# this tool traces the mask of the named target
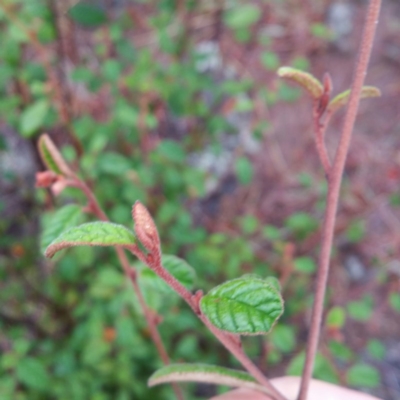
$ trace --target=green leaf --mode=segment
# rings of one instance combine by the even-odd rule
[[[56,212],[46,216],[44,223],[44,228],[41,237],[41,248],[44,253],[48,245],[54,240],[63,232],[67,229],[77,224],[80,217],[82,213],[82,210],[80,206],[73,204],[69,204],[57,210]]]
[[[344,325],[346,317],[344,309],[341,307],[336,307],[338,306],[331,308],[327,315],[326,319],[326,323],[328,327],[336,328],[340,328]]]
[[[319,353],[318,353],[315,359],[314,375],[316,379],[320,379],[328,382],[335,383],[339,383],[336,371],[329,360]],[[292,359],[289,365],[286,370],[286,375],[301,376],[302,372],[304,368],[305,358],[305,353],[301,352]]]
[[[260,391],[265,393],[269,393],[268,389],[260,385],[252,376],[245,372],[206,364],[173,364],[164,367],[158,370],[149,378],[148,385],[151,387],[162,383],[179,382],[196,382],[209,383],[234,387],[243,387]]]
[[[61,154],[53,142],[47,134],[40,135],[38,142],[38,148],[41,158],[43,162],[49,170],[61,175],[69,176],[73,176],[73,172],[71,170]]]
[[[278,56],[273,52],[272,52],[266,51],[268,52],[263,52],[261,55],[261,61],[264,66],[267,70],[276,70],[278,67],[280,62]]]
[[[62,249],[77,246],[82,246],[86,245],[93,246],[128,246],[135,243],[135,237],[133,233],[124,226],[108,222],[92,222],[68,229],[53,241],[46,250],[45,255],[50,258],[57,252]]]
[[[162,255],[162,263],[165,269],[179,281],[184,286],[189,290],[193,288],[195,277],[196,275],[194,269],[184,260],[173,255]],[[166,283],[151,270],[146,267],[140,271],[139,278],[139,282],[143,287],[150,288],[157,291],[159,293],[166,293],[170,294],[172,290]],[[149,296],[151,297],[152,295],[150,290]]]
[[[49,110],[50,103],[46,99],[42,99],[37,101],[28,107],[22,112],[20,122],[20,130],[23,137],[28,138],[32,136],[43,124]]]
[[[297,83],[301,86],[315,99],[319,99],[322,95],[324,91],[322,83],[311,74],[291,67],[280,67],[277,73],[279,77],[287,79]]]
[[[390,293],[389,298],[389,303],[393,310],[399,312],[400,314],[400,294],[398,293]]]
[[[327,108],[326,113],[332,114],[342,107],[348,103],[350,96],[350,90],[346,90],[333,98],[330,102]],[[381,97],[381,92],[378,88],[371,86],[364,86],[361,91],[360,99],[377,97]]]
[[[368,321],[371,317],[373,309],[372,305],[365,301],[354,301],[347,304],[347,310],[350,316],[355,320],[359,321],[364,322]]]
[[[165,157],[171,161],[179,163],[184,162],[184,161],[186,157],[184,150],[181,144],[175,141],[171,140],[163,140],[159,145],[157,149],[158,153],[163,155]]]
[[[365,221],[359,220],[351,223],[348,227],[346,231],[347,240],[350,242],[357,243],[361,241],[365,236],[366,230],[366,226]]]
[[[253,176],[253,167],[250,161],[245,157],[241,157],[236,160],[235,167],[236,174],[240,183],[243,185],[247,185],[251,183]]]
[[[283,353],[288,353],[293,351],[295,347],[296,343],[296,338],[294,330],[291,326],[278,324],[271,333],[271,338],[273,345]]]
[[[261,12],[259,8],[255,5],[251,4],[242,5],[228,10],[224,18],[224,20],[227,26],[233,29],[241,29],[248,28],[258,21],[261,16]]]
[[[354,365],[348,369],[347,374],[347,380],[348,384],[354,386],[358,387],[373,388],[379,386],[380,382],[380,375],[377,369],[367,364],[360,363]]]
[[[219,329],[238,334],[252,335],[268,333],[276,321],[283,312],[283,301],[279,292],[270,282],[257,277],[253,275],[249,275],[226,282],[214,288],[200,300],[200,308],[210,321],[214,325]]]
[[[28,357],[22,359],[19,363],[16,369],[16,373],[18,380],[29,388],[44,391],[50,387],[51,381],[48,373],[45,367],[41,361],[34,358]]]
[[[386,352],[386,348],[382,342],[376,339],[372,339],[368,341],[367,346],[368,353],[374,358],[378,360],[383,360],[385,356]]]
[[[84,2],[80,2],[68,10],[68,14],[73,21],[85,27],[94,28],[99,26],[107,22],[107,15],[100,7],[93,4],[89,4]]]
[[[332,356],[339,360],[346,362],[347,362],[351,361],[354,357],[354,355],[351,349],[342,343],[341,343],[337,341],[330,341],[328,345]]]
[[[295,270],[304,273],[310,274],[315,272],[316,270],[316,265],[313,259],[310,257],[304,256],[306,257],[299,257],[294,260],[294,266]]]

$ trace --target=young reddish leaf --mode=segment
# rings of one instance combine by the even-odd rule
[[[135,235],[124,226],[108,222],[92,222],[68,229],[55,239],[48,247],[45,252],[45,256],[50,258],[57,252],[62,249],[71,247],[88,245],[89,246],[127,246],[135,244]]]
[[[245,372],[221,367],[204,364],[174,364],[165,366],[158,370],[149,378],[148,385],[151,387],[162,383],[179,382],[198,382],[229,386],[234,387],[243,387],[263,392],[269,394],[270,392],[264,387],[257,383],[257,382],[252,376]]]
[[[328,105],[327,109],[327,113],[333,114],[340,108],[344,106],[348,103],[350,96],[350,90],[346,90],[333,98]],[[360,98],[363,99],[367,98],[380,97],[382,92],[377,88],[373,86],[364,86],[362,89]]]
[[[53,142],[47,134],[44,134],[40,136],[38,143],[38,149],[43,163],[47,166],[48,170],[52,171],[59,175],[63,175],[67,177],[75,176],[63,158],[61,154]]]
[[[145,248],[151,252],[160,248],[160,241],[157,228],[150,214],[145,206],[138,201],[134,205],[132,211],[132,216],[135,223],[134,229],[136,234],[138,238]]]
[[[281,296],[274,283],[269,280],[265,280],[253,275],[248,275],[240,278],[228,281],[214,288],[200,300],[200,308],[213,325],[220,329],[236,334],[251,335],[264,334],[269,332],[274,324],[283,312],[283,301]]]
[[[301,86],[315,99],[320,99],[324,92],[324,88],[321,82],[309,73],[290,67],[282,67],[278,69],[278,76],[295,82]]]

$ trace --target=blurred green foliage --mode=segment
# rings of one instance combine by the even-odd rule
[[[88,41],[78,62],[70,63],[66,79],[76,102],[92,99],[106,105],[97,112],[77,112],[67,124],[62,120],[49,74],[60,74],[58,67],[64,60],[56,50],[60,45],[59,28],[54,9],[45,1],[4,0],[0,9],[0,114],[3,121],[34,143],[39,133],[45,130],[61,137],[63,155],[91,185],[100,203],[112,221],[131,226],[131,206],[137,199],[147,205],[154,216],[161,235],[163,251],[186,259],[198,274],[194,287],[207,290],[224,280],[235,278],[243,272],[254,272],[266,277],[277,272],[257,251],[254,244],[261,240],[270,246],[273,257],[281,257],[285,243],[305,240],[317,231],[320,221],[309,212],[297,212],[286,219],[282,226],[265,225],[254,215],[238,216],[235,233],[210,233],[189,211],[207,197],[206,183],[211,173],[200,170],[188,162],[189,155],[209,144],[219,148],[222,132],[238,133],[218,110],[225,100],[256,93],[270,106],[279,101],[294,101],[300,98],[300,90],[281,83],[258,89],[252,79],[227,78],[218,85],[210,74],[201,73],[196,66],[202,57],[195,49],[195,40],[182,24],[177,24],[176,2],[168,0],[153,2],[151,14],[146,17],[151,45],[135,46],[129,35],[136,26],[127,13],[107,10],[93,2],[81,2],[66,10],[83,42]],[[93,220],[83,212],[84,198],[77,190],[68,188],[51,207],[51,198],[42,191],[37,191],[36,200],[47,213],[40,213],[41,238],[28,237],[16,242],[24,250],[16,257],[16,244],[7,236],[0,243],[15,250],[0,257],[1,292],[0,336],[2,352],[0,362],[0,399],[5,400],[90,400],[173,399],[169,385],[147,389],[146,380],[161,363],[152,343],[136,298],[111,249],[75,248],[47,263],[40,252],[65,228]],[[151,277],[152,272],[139,265],[141,283],[149,305],[164,315],[159,330],[174,361],[196,361],[223,365],[236,363],[208,334],[190,310]],[[292,324],[292,318],[302,314],[312,301],[308,286],[316,268],[313,254],[295,257],[293,274],[288,283],[285,314],[267,340],[269,363],[289,362],[288,374],[300,374],[304,357],[297,327]],[[223,12],[222,21],[239,43],[254,40],[254,29],[262,17],[258,5],[240,3]],[[369,387],[379,382],[379,374],[369,365],[357,364],[348,371],[348,384]],[[250,186],[256,172],[250,158],[240,154],[232,168],[239,185]],[[348,316],[359,321],[368,321],[373,307],[370,297],[347,305]],[[333,360],[319,354],[316,365],[316,377],[333,382],[339,381]],[[332,341],[328,347],[335,358],[350,364],[357,359],[343,343]],[[268,70],[274,70],[280,63],[279,57],[268,44],[261,56],[261,64]],[[364,225],[357,221],[345,232],[350,241],[358,243],[364,236]],[[264,347],[261,342],[245,340],[245,348],[254,357],[258,357]],[[326,37],[329,33],[322,24],[314,24],[309,28],[316,37]],[[342,326],[344,317],[337,309],[327,316],[330,323]],[[188,398],[205,398],[200,387],[190,384]],[[160,117],[168,115],[173,125],[165,132],[160,132]],[[368,350],[374,358],[383,353],[378,343],[370,343]],[[309,62],[303,57],[295,57],[293,65],[307,70]],[[158,131],[159,141],[155,146],[147,142],[150,132]],[[251,111],[252,103],[237,101],[238,111]],[[390,296],[390,306],[399,312],[399,295]],[[193,13],[203,2],[187,1],[185,6]],[[187,122],[183,135],[178,128],[181,121]],[[1,229],[7,231],[7,221],[1,221]],[[82,146],[83,154],[75,145],[77,141]],[[179,27],[171,33],[170,25]]]

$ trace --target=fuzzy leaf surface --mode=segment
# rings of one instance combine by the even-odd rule
[[[282,67],[278,69],[278,76],[295,82],[301,86],[315,99],[319,99],[324,93],[324,89],[322,83],[311,74],[291,67]]]
[[[60,175],[70,176],[74,175],[59,151],[53,142],[47,134],[40,135],[38,142],[38,148],[41,158],[43,162],[49,170],[54,172]]]
[[[48,247],[45,253],[46,257],[52,257],[57,252],[62,249],[77,246],[82,246],[86,245],[91,246],[128,246],[135,243],[135,237],[133,233],[124,226],[108,222],[91,222],[75,227],[69,229],[56,238]]]
[[[340,108],[344,106],[348,103],[350,96],[350,90],[346,90],[333,98],[330,102],[327,108],[327,112],[332,114]],[[360,99],[379,97],[381,96],[381,91],[377,88],[373,86],[364,86],[361,91]]]
[[[214,326],[222,330],[237,334],[250,335],[255,335],[268,333],[274,324],[283,312],[283,301],[281,296],[275,285],[272,281],[263,279],[253,275],[250,275],[228,281],[214,288],[200,300],[200,308]]]
[[[252,376],[245,372],[206,364],[174,364],[165,366],[158,370],[149,378],[148,385],[151,387],[162,383],[179,382],[197,382],[208,383],[233,387],[243,387],[268,393],[268,391],[255,380]]]

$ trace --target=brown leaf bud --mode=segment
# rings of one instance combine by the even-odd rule
[[[137,236],[140,241],[147,250],[151,252],[160,251],[160,241],[157,228],[150,214],[144,205],[138,201],[134,205],[132,209],[132,216],[135,224],[134,229]]]

